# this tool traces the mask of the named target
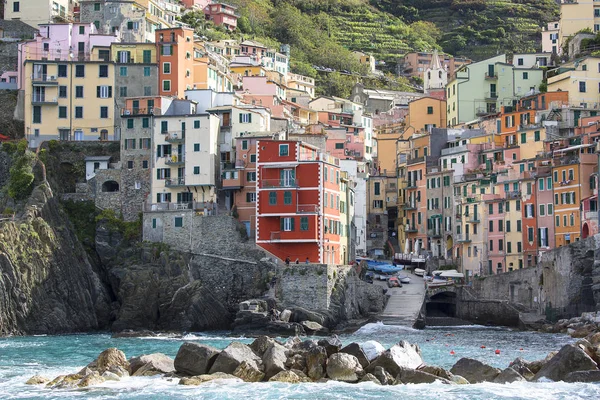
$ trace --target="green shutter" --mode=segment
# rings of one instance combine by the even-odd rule
[[[283,231],[284,229],[284,218],[280,218],[280,231]]]
[[[291,218],[291,231],[294,231],[295,229],[295,218]]]
[[[242,114],[239,114],[239,122],[242,123],[243,122],[242,118]]]

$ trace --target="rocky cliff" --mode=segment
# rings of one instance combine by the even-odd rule
[[[96,330],[107,326],[110,318],[110,292],[102,283],[89,261],[87,255],[70,228],[68,221],[48,186],[43,184],[35,189],[29,199],[20,218],[0,221],[0,334],[31,334],[72,332]]]

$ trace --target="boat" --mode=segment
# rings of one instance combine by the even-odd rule
[[[407,275],[403,274],[401,274],[397,275],[398,278],[402,284],[409,284],[411,280]]]
[[[415,268],[414,273],[415,275],[423,277],[426,271],[423,269],[419,268]]]

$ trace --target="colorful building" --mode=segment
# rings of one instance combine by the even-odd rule
[[[185,90],[193,89],[194,79],[194,32],[192,28],[176,28],[158,29],[155,33],[155,42],[158,47],[159,81],[159,94],[162,96],[173,96],[179,98],[183,98]]]
[[[235,30],[237,26],[238,15],[236,13],[236,7],[223,3],[216,1],[204,7],[204,12],[207,20],[213,21],[216,26],[224,26],[228,30]]]

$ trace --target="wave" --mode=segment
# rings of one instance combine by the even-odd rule
[[[495,326],[490,326],[471,324],[473,325],[468,325],[446,326],[427,326],[424,330],[455,330],[463,329],[486,330],[510,331],[512,330],[510,328]]]
[[[372,335],[379,334],[392,334],[402,332],[418,332],[420,331],[411,327],[399,325],[387,325],[382,322],[377,322],[375,323],[369,323],[363,326],[356,331],[353,335],[362,336]]]
[[[199,334],[172,335],[164,334],[166,335],[150,336],[144,336],[136,337],[136,339],[149,340],[159,340],[182,341],[215,341],[224,340],[229,341],[244,340],[248,340],[253,339],[248,337],[240,336],[237,337],[233,336],[215,336],[207,334],[203,334],[197,333]]]

